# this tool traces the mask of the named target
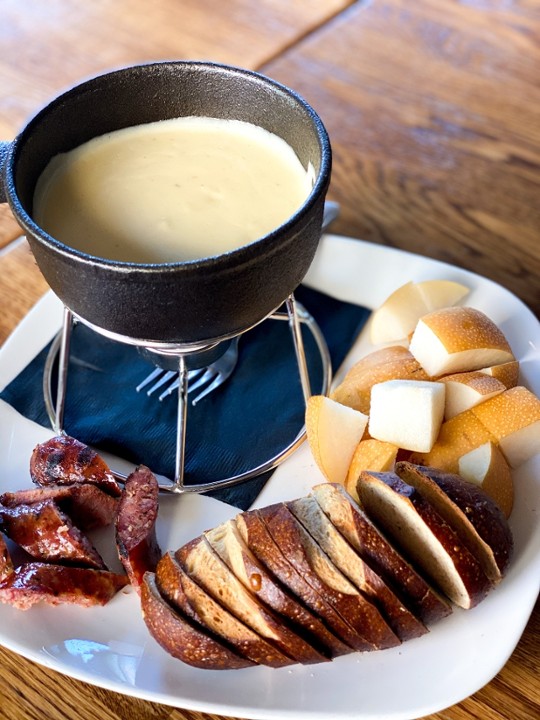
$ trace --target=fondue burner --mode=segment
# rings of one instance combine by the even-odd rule
[[[234,476],[205,483],[185,484],[185,451],[188,414],[188,369],[202,357],[211,356],[222,341],[225,348],[232,337],[237,337],[251,328],[234,335],[226,336],[211,344],[181,344],[145,341],[118,334],[94,325],[64,306],[63,323],[62,328],[51,345],[44,370],[43,385],[45,404],[53,430],[58,434],[64,434],[64,415],[68,383],[68,372],[71,334],[75,323],[80,322],[104,337],[136,347],[148,358],[155,354],[158,366],[165,357],[168,367],[177,367],[179,376],[177,415],[175,470],[174,479],[159,487],[163,490],[178,494],[188,492],[204,492],[234,485],[246,481],[275,468],[291,454],[305,438],[305,427],[301,428],[295,439],[281,451],[258,466]],[[291,293],[285,302],[286,312],[276,310],[263,320],[288,321],[298,367],[300,381],[305,403],[312,394],[301,326],[305,325],[314,338],[321,359],[323,379],[319,393],[326,394],[330,386],[332,373],[330,356],[326,342],[320,329],[314,319]],[[52,382],[53,368],[58,356],[58,373],[56,401],[52,399]],[[127,475],[114,471],[115,477],[124,481]]]

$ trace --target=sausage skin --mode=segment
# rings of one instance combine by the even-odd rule
[[[151,471],[147,467],[140,465],[127,479],[120,500],[115,525],[118,554],[132,585],[139,591],[146,571],[154,572],[162,553],[157,541],[155,526],[158,512],[158,498],[159,490],[157,480]]]
[[[92,483],[114,497],[120,497],[121,489],[105,461],[90,447],[69,436],[60,435],[36,446],[33,451],[30,462],[30,473],[34,483],[41,486],[74,484],[75,483]]]

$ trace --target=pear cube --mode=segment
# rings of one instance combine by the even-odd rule
[[[476,370],[489,366],[514,361],[514,355],[503,333],[491,319],[477,309],[459,306],[447,308],[429,313],[420,319],[413,334],[409,347],[410,351],[431,378],[453,373]]]
[[[435,443],[443,420],[445,400],[445,387],[442,383],[427,381],[401,380],[391,380],[373,386],[371,396],[371,407],[369,421],[369,433],[373,438],[390,443],[404,449],[420,452],[429,452]]]

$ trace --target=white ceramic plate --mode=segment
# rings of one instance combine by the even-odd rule
[[[540,454],[515,473],[516,498],[511,524],[515,540],[515,555],[507,576],[479,607],[467,612],[459,611],[435,625],[427,636],[407,642],[399,648],[365,654],[355,654],[321,665],[273,670],[259,667],[236,671],[202,671],[191,668],[168,656],[150,637],[141,618],[137,597],[131,590],[118,594],[106,608],[35,607],[24,613],[0,604],[0,643],[27,658],[65,674],[114,691],[183,708],[238,717],[325,720],[329,718],[375,720],[417,718],[455,704],[488,683],[504,665],[519,640],[538,595],[540,572]],[[507,290],[474,274],[429,259],[343,237],[325,236],[306,282],[339,298],[375,308],[404,281],[442,278],[460,281],[472,288],[466,302],[491,316],[506,334],[521,365],[523,383],[540,395],[540,325],[530,311]],[[39,302],[0,351],[0,388],[5,386],[58,330],[61,320],[61,304],[50,292]],[[207,497],[163,497],[157,534],[163,549],[173,548],[235,514],[235,510]],[[28,460],[35,444],[51,436],[51,432],[28,421],[0,401],[0,490],[29,487]],[[274,475],[257,500],[257,506],[301,496],[322,479],[305,443]],[[105,530],[93,536],[106,561],[117,567],[111,533]],[[344,365],[371,349],[364,331]]]

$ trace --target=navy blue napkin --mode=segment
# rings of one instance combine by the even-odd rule
[[[294,440],[304,422],[304,404],[291,334],[287,322],[266,320],[240,337],[238,364],[231,379],[196,405],[188,408],[186,451],[186,485],[226,478],[257,466],[276,454]],[[143,463],[159,474],[172,478],[174,474],[176,411],[175,394],[160,403],[155,395],[148,397],[144,391],[137,393],[135,389],[153,367],[134,348],[105,338],[81,324],[76,324],[72,336],[64,430],[81,441],[137,464]],[[334,370],[340,365],[369,315],[365,308],[339,301],[302,285],[294,296],[315,318],[328,344]],[[24,416],[47,428],[49,424],[42,393],[43,369],[48,350],[48,346],[0,393],[0,397]],[[250,507],[272,472],[268,472],[259,477],[209,494],[242,509]],[[322,369],[318,351],[310,332],[304,328],[303,333],[313,393],[321,390]]]

